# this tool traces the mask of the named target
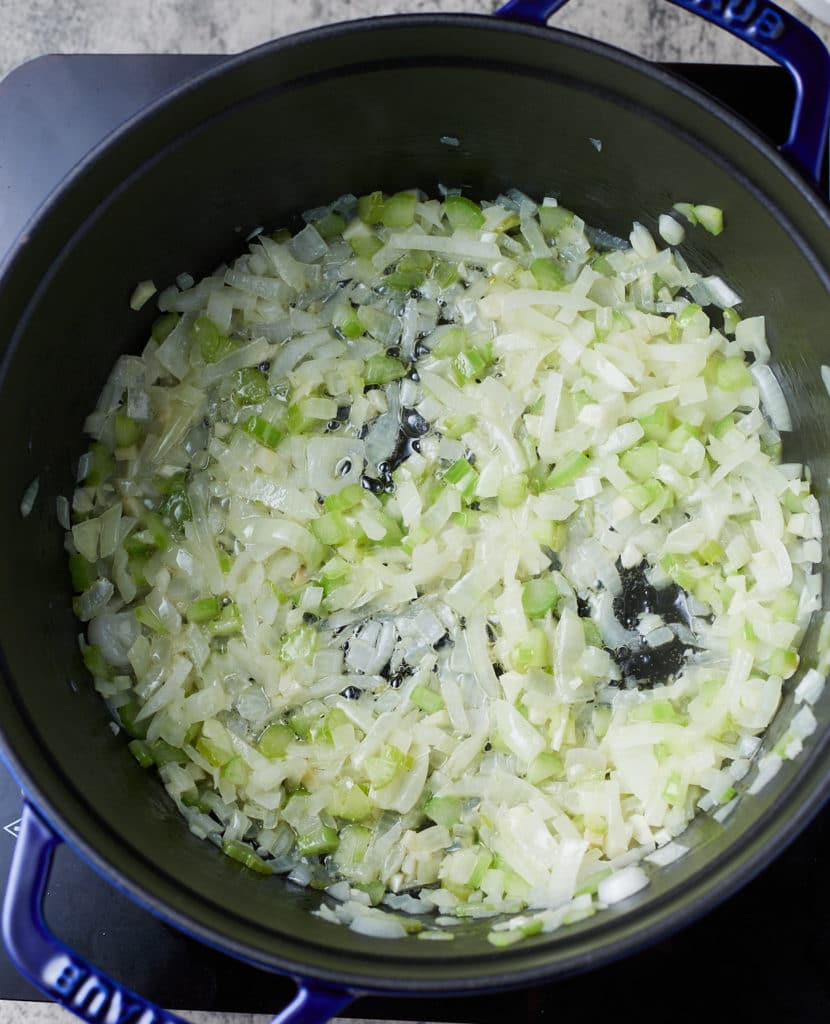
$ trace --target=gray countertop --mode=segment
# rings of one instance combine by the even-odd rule
[[[315,26],[355,18],[403,12],[426,14],[435,11],[489,13],[499,5],[493,0],[265,0],[249,5],[228,4],[226,0],[0,0],[0,78],[26,60],[48,53],[132,53],[155,52],[188,53],[227,53],[239,51],[276,37]],[[735,63],[756,63],[762,60],[753,50],[710,25],[660,0],[579,0],[555,18],[558,26],[609,42],[653,60]],[[57,1024],[74,1020],[66,1011],[49,1004],[0,1001],[0,1024]],[[185,1015],[196,1024],[264,1024],[271,1018],[258,1015],[193,1012]],[[794,0],[779,0],[780,5],[799,14],[830,44],[830,28],[805,14]]]

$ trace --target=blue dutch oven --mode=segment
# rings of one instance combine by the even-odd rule
[[[830,216],[815,186],[824,156],[830,93],[830,59],[821,41],[795,18],[764,0],[673,0],[744,40],[791,71],[797,89],[790,134],[780,151],[713,99],[660,69],[607,46],[544,26],[566,0],[512,0],[494,18],[457,16],[388,17],[322,28],[275,42],[227,60],[183,85],[126,124],[81,163],[27,226],[0,272],[0,344],[3,350],[0,431],[9,441],[0,515],[6,562],[0,589],[0,739],[5,757],[28,795],[2,917],[5,943],[18,968],[46,993],[85,1020],[110,1024],[177,1024],[177,1019],[102,974],[50,934],[41,907],[55,846],[65,840],[109,881],[168,923],[233,957],[297,979],[298,995],[277,1022],[325,1022],[360,994],[453,995],[536,984],[590,969],[655,942],[726,899],[778,854],[820,809],[830,777],[830,702],[815,705],[819,728],[800,758],[786,765],[759,795],[743,799],[725,825],[698,819],[687,832],[688,856],[656,872],[648,889],[588,920],[500,951],[486,942],[487,921],[461,924],[452,943],[380,942],[327,923],[312,914],[322,896],[274,879],[260,882],[190,834],[157,780],[140,770],[108,725],[107,713],[79,663],[61,533],[54,519],[54,496],[71,493],[84,420],[118,354],[141,347],[153,313],[124,313],[136,279],[172,280],[183,266],[199,274],[239,248],[240,229],[280,223],[341,193],[459,183],[483,198],[515,186],[535,196],[555,191],[590,222],[624,235],[634,219],[649,222],[682,198],[725,207],[730,229],[716,241],[697,231],[683,249],[689,262],[723,274],[745,299],[745,309],[767,313],[775,366],[795,420],[785,457],[809,464],[827,522],[830,404],[819,370],[830,361]],[[37,475],[41,497],[29,518],[20,518],[19,497]],[[815,660],[817,626],[803,644],[803,665]],[[460,139],[457,148],[440,144],[443,135]]]

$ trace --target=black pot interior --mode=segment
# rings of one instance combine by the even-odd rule
[[[590,967],[684,923],[750,877],[816,810],[830,765],[826,729],[820,729],[806,753],[757,798],[743,800],[725,828],[706,818],[693,827],[693,853],[655,876],[651,887],[622,906],[560,933],[499,952],[486,943],[487,921],[459,929],[454,943],[379,943],[312,918],[319,897],[250,875],[189,834],[157,781],[141,770],[109,727],[107,714],[80,662],[55,496],[71,494],[83,423],[118,353],[141,350],[154,315],[150,303],[139,315],[127,301],[136,282],[149,277],[162,287],[184,269],[198,276],[240,250],[254,226],[296,225],[298,213],[347,192],[419,187],[434,195],[440,182],[484,199],[514,185],[536,197],[553,192],[591,223],[625,236],[635,218],[650,227],[677,200],[715,203],[726,210],[728,230],[716,239],[699,230],[688,232],[682,251],[691,264],[723,275],[744,297],[743,311],[766,313],[777,372],[790,398],[795,429],[787,439],[787,458],[810,463],[816,490],[827,510],[830,403],[819,370],[830,359],[827,276],[830,236],[824,205],[736,121],[725,119],[706,100],[612,52],[563,34],[507,27],[482,18],[386,19],[308,34],[237,58],[134,123],[77,173],[30,227],[0,282],[0,337],[4,350],[0,428],[7,445],[0,522],[6,545],[0,612],[4,671],[0,689],[0,719],[9,756],[45,813],[104,869],[170,919],[258,963],[332,979],[349,977],[373,988],[463,988],[516,983]],[[32,516],[21,518],[18,502],[36,476],[41,489]],[[815,636],[805,644],[804,665],[813,663]],[[822,726],[830,716],[827,700],[815,710]],[[441,136],[457,136],[460,146],[442,145]]]

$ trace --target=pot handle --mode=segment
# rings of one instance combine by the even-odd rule
[[[801,21],[769,0],[670,0],[675,4],[718,25],[755,48],[788,70],[795,83],[796,95],[789,136],[779,150],[816,185],[820,181],[830,118],[830,54],[820,37]],[[509,0],[495,12],[499,16],[544,27],[550,16],[563,7],[569,0]]]
[[[3,906],[2,933],[9,956],[23,975],[53,1000],[89,1024],[189,1024],[181,1018],[156,1006],[96,969],[57,939],[48,928],[42,910],[54,850],[63,841],[33,807],[25,802]],[[299,988],[294,999],[274,1020],[272,1024],[324,1024],[355,999],[356,994],[344,989],[320,987],[303,979],[295,979]]]

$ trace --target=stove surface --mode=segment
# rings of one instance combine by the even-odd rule
[[[643,1017],[676,1022],[737,1019],[778,1020],[791,1024],[814,1024],[830,1020],[830,886],[824,864],[830,836],[830,814],[818,818],[772,865],[726,903],[682,931],[623,960],[578,977],[512,993],[453,999],[367,999],[355,1003],[345,1015],[377,1019],[491,1022],[552,1019],[580,1013],[611,1013],[622,1022]],[[221,59],[214,56],[80,56],[43,57],[19,68],[0,84],[0,260],[39,204],[71,168],[111,130],[176,83]],[[56,933],[96,965],[163,1007],[269,1013],[288,1001],[293,992],[292,982],[242,964],[176,932],[113,888],[68,847],[60,847],[53,869],[45,911]],[[785,137],[792,93],[786,73],[777,68],[676,65],[671,68],[729,104],[776,142]],[[5,884],[21,807],[21,792],[0,760],[0,887]],[[18,973],[0,948],[0,999],[43,999]]]

